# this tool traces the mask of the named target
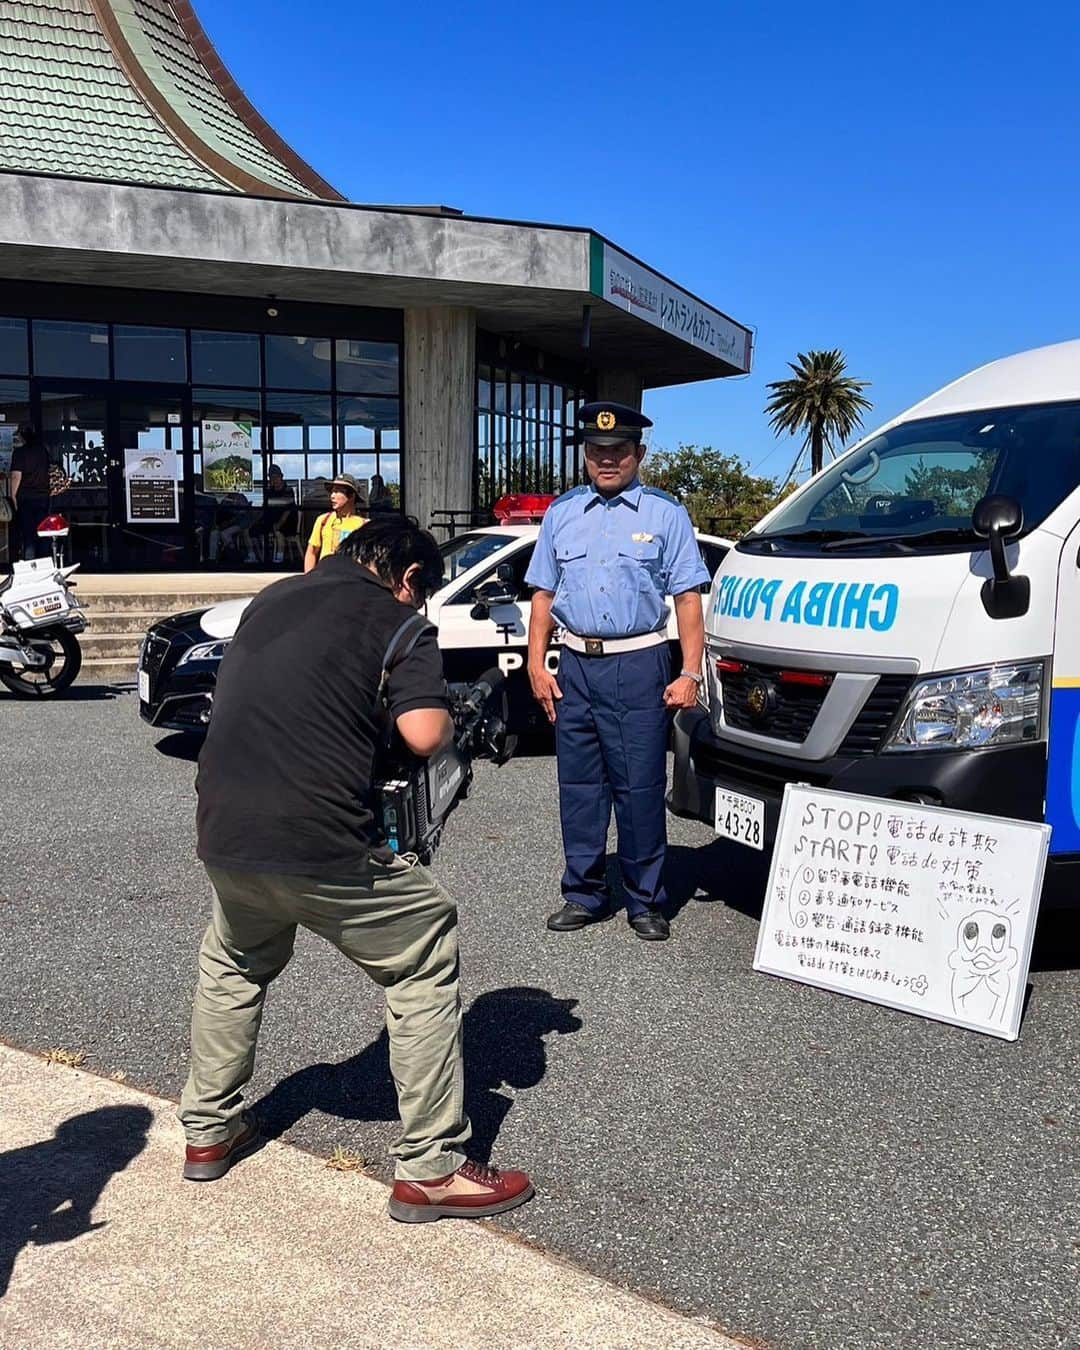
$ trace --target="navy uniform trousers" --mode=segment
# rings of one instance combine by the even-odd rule
[[[556,742],[561,820],[566,866],[562,882],[563,899],[596,911],[608,903],[605,862],[608,827],[613,803],[618,833],[618,855],[629,917],[663,906],[667,900],[662,876],[666,849],[665,789],[669,718],[662,694],[671,677],[667,642],[629,653],[590,657],[562,648],[557,679],[563,696],[556,704]]]

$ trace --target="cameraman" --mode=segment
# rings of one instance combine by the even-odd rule
[[[463,1150],[472,1130],[464,1113],[456,906],[425,868],[394,856],[377,833],[369,794],[385,722],[378,694],[385,656],[393,637],[442,579],[442,562],[434,539],[411,520],[395,516],[371,522],[307,575],[284,580],[262,591],[247,608],[220,669],[211,723],[198,770],[198,851],[214,889],[211,923],[202,943],[193,1012],[191,1069],[178,1112],[187,1136],[185,1178],[214,1181],[257,1142],[257,1123],[242,1112],[242,1090],[250,1078],[266,989],[291,958],[297,924],[327,939],[385,989],[391,1065],[403,1128],[392,1149],[397,1169],[389,1213],[403,1221],[485,1216],[512,1208],[533,1194],[527,1175],[471,1163]],[[434,627],[414,623],[391,659],[385,706],[407,748],[427,758],[449,744],[453,731]]]

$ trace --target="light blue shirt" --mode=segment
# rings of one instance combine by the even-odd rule
[[[576,488],[558,498],[546,512],[525,581],[532,586],[555,594],[551,613],[558,624],[580,637],[614,638],[635,636],[665,629],[670,612],[665,597],[692,591],[709,580],[687,511],[671,496],[636,480],[614,498],[604,498],[592,485]]]

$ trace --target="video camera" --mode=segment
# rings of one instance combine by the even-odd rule
[[[472,760],[481,756],[500,764],[511,758],[517,739],[507,734],[507,700],[504,676],[496,667],[484,672],[474,684],[450,684],[451,714],[455,729],[453,741],[443,750],[425,760],[409,754],[395,738],[395,750],[384,762],[373,787],[375,818],[391,849],[397,854],[413,853],[424,863],[429,861],[440,841],[446,818],[457,802],[467,795],[473,778]]]

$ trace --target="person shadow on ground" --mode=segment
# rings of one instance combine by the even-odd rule
[[[124,1169],[145,1148],[153,1114],[142,1106],[110,1106],[75,1116],[59,1124],[53,1138],[0,1154],[0,1299],[6,1293],[18,1254],[27,1244],[47,1245],[71,1240],[105,1227],[105,1221],[92,1222],[92,1212],[109,1180]]]
[[[557,998],[540,988],[517,986],[487,992],[479,996],[464,1014],[464,1052],[465,1106],[473,1127],[468,1156],[488,1163],[495,1141],[514,1100],[505,1092],[536,1087],[547,1073],[546,1036],[572,1034],[584,1025],[573,1010],[578,1000]],[[265,1138],[279,1138],[313,1109],[344,1120],[365,1121],[397,1120],[397,1103],[390,1072],[386,1029],[360,1053],[335,1064],[321,1063],[305,1068],[281,1081],[252,1108]]]

